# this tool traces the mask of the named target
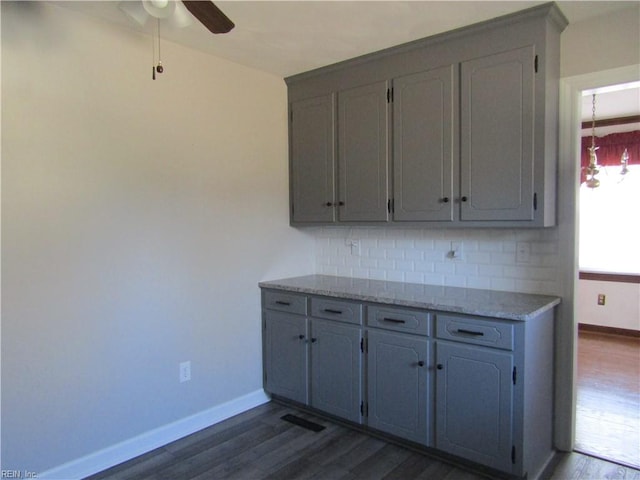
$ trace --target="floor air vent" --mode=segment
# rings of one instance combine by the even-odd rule
[[[315,432],[323,431],[325,427],[316,423],[307,420],[291,414],[287,414],[283,416],[282,415],[281,419]]]

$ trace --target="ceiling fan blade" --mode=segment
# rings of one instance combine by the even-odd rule
[[[209,30],[215,34],[226,33],[233,29],[235,25],[218,7],[210,1],[206,0],[183,0],[183,3],[188,10]]]

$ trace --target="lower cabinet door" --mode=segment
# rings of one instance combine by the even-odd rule
[[[308,389],[308,364],[307,319],[303,316],[264,310],[264,351],[265,373],[265,391],[305,404],[309,404]]]
[[[436,342],[436,448],[497,469],[508,472],[512,470],[513,384],[513,358],[511,354],[487,348],[442,342]]]
[[[360,327],[346,325],[330,321],[319,320],[314,318],[311,322],[311,406],[348,420],[360,423],[362,418],[361,413],[362,390],[361,386],[362,370],[362,356],[360,346],[362,336]]]
[[[426,445],[428,444],[428,375],[429,344],[427,339],[408,335],[368,330],[368,425],[379,430]]]

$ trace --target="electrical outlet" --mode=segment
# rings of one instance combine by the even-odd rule
[[[457,241],[451,241],[450,244],[450,249],[448,253],[447,251],[446,257],[451,260],[456,260],[458,261],[463,260],[463,250],[462,243]]]
[[[190,381],[191,379],[191,362],[189,361],[184,361],[186,362],[181,362],[179,365],[179,380],[182,384],[182,382]]]
[[[606,301],[606,295],[604,294],[598,294],[597,299],[597,304],[600,306],[604,306]]]
[[[531,246],[530,242],[517,242],[516,247],[516,263],[530,263]]]

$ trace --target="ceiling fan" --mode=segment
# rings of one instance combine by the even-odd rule
[[[136,1],[126,0],[119,3],[119,7],[122,11],[139,24],[144,26],[150,17],[158,19],[167,19],[176,26],[181,27],[188,26],[192,21],[191,14],[210,31],[215,34],[227,33],[233,29],[235,25],[214,3],[208,0],[158,0],[140,0]]]
[[[176,27],[185,27],[191,24],[193,16],[211,32],[215,34],[227,33],[233,29],[235,25],[214,3],[209,0],[164,0],[124,0],[119,3],[119,8],[129,17],[144,27],[150,17],[156,18],[156,27],[158,58],[156,63],[155,38],[154,43],[152,79],[156,80],[156,74],[164,71],[160,57],[160,19],[166,19]]]

